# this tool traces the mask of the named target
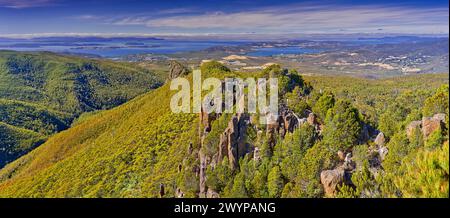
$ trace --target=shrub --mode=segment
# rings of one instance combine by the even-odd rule
[[[329,109],[333,108],[333,107],[335,103],[335,99],[334,95],[330,92],[324,92],[319,98],[312,108],[312,110],[321,120],[325,120],[327,113]]]
[[[359,114],[357,109],[352,106],[351,103],[345,100],[338,100],[334,107],[328,111],[325,122],[325,128],[323,132],[324,138],[325,143],[329,145],[332,150],[336,151],[339,149],[346,149],[352,146],[357,144],[360,135],[361,129],[361,122]]]

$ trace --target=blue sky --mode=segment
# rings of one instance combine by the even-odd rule
[[[354,33],[444,34],[448,34],[449,22],[449,10],[448,1],[435,0],[417,1],[360,1],[338,0],[333,1],[229,0],[219,1],[215,0],[191,1],[183,0],[149,1],[135,0],[123,1],[115,0],[79,1],[59,0],[0,0],[0,35],[13,35],[32,34],[36,35],[93,34],[207,34],[243,34],[247,33],[266,34],[304,34],[313,33],[317,34]]]

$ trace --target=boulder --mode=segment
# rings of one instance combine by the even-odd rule
[[[315,126],[317,123],[317,118],[315,114],[313,113],[309,113],[308,118],[307,116],[307,121],[310,125]]]
[[[445,123],[446,118],[446,114],[444,113],[437,113],[439,114],[434,114],[433,117],[433,119],[438,120],[443,123]]]
[[[424,138],[426,138],[433,132],[441,128],[443,128],[442,127],[444,123],[442,119],[443,118],[438,115],[436,116],[430,117],[423,117],[422,120],[422,131]],[[445,119],[445,113],[444,115],[444,121]]]
[[[424,139],[425,139],[433,132],[443,127],[445,123],[446,115],[442,113],[438,113],[440,114],[436,114],[431,117],[423,117],[421,121],[412,121],[406,128],[406,132],[409,139],[413,135],[417,128],[421,129]]]
[[[184,192],[182,192],[180,188],[177,188],[175,193],[175,197],[178,198],[183,198],[184,196]]]
[[[385,145],[385,137],[383,133],[384,132],[380,132],[375,139],[374,142],[376,145],[380,146],[380,147]]]
[[[388,153],[388,148],[384,146],[383,146],[379,148],[378,151],[379,156],[381,161],[383,161]]]
[[[352,171],[356,168],[356,164],[352,159],[352,155],[351,153],[347,153],[345,157],[344,162],[341,167],[346,171]]]
[[[338,169],[322,171],[320,175],[320,179],[324,189],[325,195],[328,197],[333,197],[335,194],[338,185],[342,185],[344,181],[345,172],[343,169],[339,168]]]
[[[345,159],[345,155],[343,151],[339,150],[337,153],[338,157],[340,161],[344,161]]]
[[[352,154],[351,153],[347,153],[344,160],[346,162],[351,162],[352,160]]]

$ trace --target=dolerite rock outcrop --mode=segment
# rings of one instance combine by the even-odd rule
[[[203,127],[204,134],[205,133],[207,133],[211,131],[211,126],[213,121],[217,119],[220,115],[220,114],[213,113],[209,113],[205,112],[203,108],[202,107],[200,115],[200,122]]]
[[[173,60],[169,62],[169,74],[167,79],[170,80],[171,80],[178,77],[188,75],[190,72],[190,70],[178,61]]]
[[[351,176],[356,167],[351,157],[351,153],[346,153],[343,163],[334,169],[330,170],[325,170],[321,172],[320,176],[320,180],[324,188],[325,196],[330,197],[334,197],[340,186],[345,185],[352,187],[354,186],[351,180]]]
[[[283,105],[280,109],[280,115],[275,118],[274,117],[274,122],[267,124],[266,130],[266,134],[268,139],[268,143],[271,147],[275,147],[277,135],[284,137],[286,133],[291,133],[302,124],[306,123],[300,119],[293,111],[284,106]]]
[[[338,169],[328,170],[322,171],[320,175],[320,179],[324,189],[325,195],[325,196],[329,197],[333,197],[339,185],[342,185],[344,181],[345,171],[341,168],[336,168]]]
[[[407,125],[406,130],[406,134],[408,138],[411,138],[414,134],[417,129],[421,130],[422,122],[420,121],[413,121]]]
[[[222,160],[225,156],[229,159],[231,169],[235,169],[239,167],[239,158],[245,156],[245,154],[250,153],[251,151],[250,145],[246,143],[246,133],[248,126],[250,123],[250,118],[248,114],[236,114],[230,120],[227,127],[220,137],[218,158],[218,162]]]
[[[211,157],[206,155],[201,149],[199,153],[199,160],[200,164],[199,169],[200,197],[218,197],[218,194],[213,190],[206,186],[206,171],[208,167],[214,168],[216,164],[221,162],[226,157],[228,158],[230,167],[233,171],[239,167],[239,159],[249,153],[251,153],[253,148],[247,143],[246,139],[247,135],[246,136],[247,129],[250,123],[250,118],[248,114],[240,113],[232,116],[228,123],[228,125],[224,131],[220,136],[218,147],[218,152]],[[200,117],[200,122],[201,126],[204,126],[204,130],[200,132],[201,142],[202,147],[205,136],[212,130],[211,124],[214,120],[218,119],[221,114],[209,114],[201,112]]]
[[[383,132],[379,132],[379,133],[375,139],[374,142],[377,146],[381,146],[380,147],[385,145],[385,137]]]
[[[442,129],[445,123],[445,114],[436,114],[431,117],[423,117],[422,120],[422,133],[425,139],[426,138],[430,135],[430,134],[439,129]]]
[[[409,139],[410,138],[411,138],[415,132],[415,131],[420,130],[425,140],[431,133],[439,129],[442,129],[445,125],[446,114],[440,113],[439,114],[435,114],[431,117],[423,117],[421,121],[413,121],[409,124],[407,125],[406,129],[406,133]]]
[[[292,111],[288,110],[284,110],[282,114],[281,115],[281,120],[283,124],[284,129],[284,133],[288,133],[286,132],[292,133],[299,125],[299,120],[298,118]]]

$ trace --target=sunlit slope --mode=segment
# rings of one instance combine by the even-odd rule
[[[77,125],[50,138],[46,143],[4,168],[0,173],[0,196],[27,197],[95,197],[148,197],[157,196],[160,182],[166,184],[168,194],[176,183],[177,167],[184,159],[190,142],[195,144],[198,123],[195,114],[172,114],[169,105],[171,93],[167,85],[145,95],[139,97],[119,107],[93,115]]]

